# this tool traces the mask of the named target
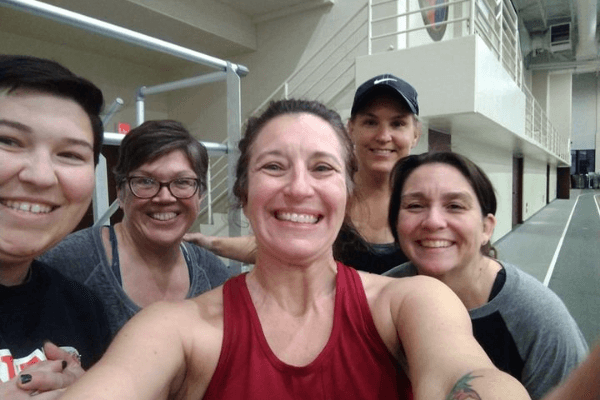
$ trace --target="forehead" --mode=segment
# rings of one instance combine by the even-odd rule
[[[91,144],[94,140],[91,122],[84,109],[76,102],[68,98],[40,91],[25,89],[19,89],[15,91],[0,90],[0,120],[19,124],[24,130],[32,134],[41,135],[54,139],[69,139],[89,142]]]
[[[398,96],[400,95],[393,95],[387,92],[372,93],[365,102],[363,107],[357,111],[357,115],[374,113],[376,110],[383,109],[389,110],[399,114],[405,115],[412,114],[405,101]]]
[[[338,135],[330,124],[320,117],[306,113],[298,113],[296,114],[286,114],[274,118],[265,125],[259,133],[251,149],[251,158],[255,157],[264,152],[274,151],[295,152],[300,152],[304,153],[309,152],[320,151],[332,154],[341,160],[343,157],[342,147]]]
[[[453,192],[464,192],[476,197],[475,193],[470,183],[460,171],[453,166],[443,163],[429,163],[418,167],[407,178],[402,191],[403,194],[410,194],[414,192],[418,192],[427,195],[441,195]]]
[[[176,170],[178,171],[189,170],[193,171],[192,164],[188,156],[180,149],[175,149],[152,160],[144,162],[136,168],[133,168],[133,171],[149,172],[154,172],[158,173]]]

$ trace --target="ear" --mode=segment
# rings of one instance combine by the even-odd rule
[[[117,187],[117,199],[119,206],[119,208],[123,209],[123,205],[125,198],[125,194],[124,185],[121,185]]]
[[[491,239],[497,221],[494,215],[490,213],[486,215],[483,219],[483,236],[481,246],[482,246],[489,242]]]
[[[422,125],[420,121],[416,121],[415,123],[414,121],[414,137],[411,145],[411,149],[415,147],[418,143],[422,134]]]

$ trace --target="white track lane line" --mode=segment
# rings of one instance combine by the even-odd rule
[[[577,198],[575,203],[573,207],[567,222],[560,239],[554,254],[548,270],[544,280],[543,285],[547,287],[552,276],[557,259],[559,254],[567,231],[570,224],[571,219],[581,194]]]

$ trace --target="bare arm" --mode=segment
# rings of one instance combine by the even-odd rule
[[[397,330],[406,354],[409,366],[409,373],[416,399],[445,399],[449,400],[470,398],[486,400],[499,399],[529,399],[527,392],[519,382],[509,375],[496,369],[484,351],[473,337],[469,315],[457,296],[441,282],[428,277],[415,277],[408,281],[402,280],[405,288],[398,288],[397,292],[409,294],[395,296],[400,302],[392,302],[392,313]]]
[[[185,321],[191,318],[189,302],[156,303],[144,309],[123,327],[101,360],[73,385],[67,391],[61,399],[88,399],[92,400],[133,399],[147,400],[164,399],[180,384],[185,370],[185,345],[179,330],[190,327]]]
[[[199,246],[203,247],[217,255],[223,257],[249,264],[254,264],[256,260],[256,244],[254,235],[235,237],[230,237],[208,236],[198,232],[186,233],[183,239]]]
[[[598,343],[585,361],[576,369],[572,372],[565,382],[545,396],[542,400],[596,400],[600,398],[600,343]]]

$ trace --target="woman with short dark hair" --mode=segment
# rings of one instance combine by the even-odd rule
[[[113,226],[92,227],[72,234],[42,257],[45,262],[56,267],[66,275],[88,286],[103,300],[108,314],[110,327],[113,335],[140,309],[158,300],[178,300],[192,297],[221,284],[230,276],[227,269],[217,257],[205,249],[182,241],[183,236],[197,218],[200,210],[200,202],[206,187],[208,156],[206,149],[177,120],[146,121],[128,133],[121,144],[118,163],[114,169],[119,202],[124,214],[123,220]]]
[[[495,216],[497,204],[493,186],[484,171],[466,157],[452,152],[439,152],[410,156],[397,163],[392,172],[392,191],[389,213],[389,226],[395,238],[411,261],[393,269],[385,275],[397,277],[423,275],[434,277],[448,285],[458,296],[469,311],[475,337],[498,368],[520,380],[534,400],[539,399],[560,382],[585,358],[587,345],[577,325],[564,304],[551,290],[515,266],[497,259],[490,242],[496,221]]]

